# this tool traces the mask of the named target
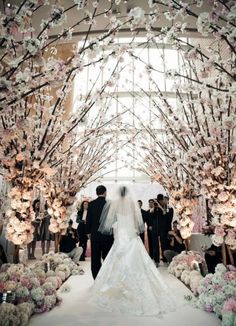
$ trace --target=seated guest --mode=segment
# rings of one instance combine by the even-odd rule
[[[177,255],[183,251],[184,249],[185,251],[185,246],[183,242],[183,240],[179,231],[177,227],[179,222],[175,221],[173,223],[173,230],[172,230],[168,232],[169,244],[169,250],[165,250],[164,253],[165,258],[166,258],[168,263],[170,263],[172,261],[173,257]]]
[[[217,247],[213,245],[205,251],[205,259],[207,266],[209,274],[210,273],[214,273],[215,271],[215,266],[216,268],[217,264],[222,263],[221,252],[221,247]]]
[[[77,244],[79,240],[77,234],[77,230],[73,228],[72,229],[73,221],[71,220],[70,219],[68,223],[69,225],[65,235],[61,235],[59,243],[59,251],[63,253],[65,253],[78,265],[79,265],[79,261],[82,253],[83,252],[83,248],[81,247],[77,247]]]

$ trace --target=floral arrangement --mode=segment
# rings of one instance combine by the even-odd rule
[[[205,266],[205,261],[202,257],[198,252],[190,251],[186,252],[184,251],[178,255],[174,257],[172,261],[168,267],[168,271],[172,274],[181,279],[181,280],[185,285],[189,286],[193,293],[197,294],[197,289],[200,282],[203,278],[201,274],[199,269],[198,264],[202,264],[202,266]]]
[[[222,264],[218,264],[215,270],[215,274],[209,274],[202,280],[201,280],[197,290],[198,296],[196,303],[197,307],[202,308],[209,312],[214,312],[217,316],[222,317],[222,325],[227,326],[234,325],[235,321],[236,305],[236,268],[230,265],[226,267]]]
[[[58,296],[56,291],[60,288],[63,282],[71,275],[80,275],[80,268],[65,254],[55,254],[51,253],[43,256],[42,260],[31,266],[25,266],[22,264],[5,264],[0,267],[0,293],[11,291],[14,297],[13,303],[6,303],[1,305],[0,314],[0,325],[7,325],[9,324],[19,326],[27,325],[30,316],[34,313],[40,313],[51,310],[55,306],[59,304],[61,300]]]
[[[223,306],[222,315],[222,326],[228,326],[235,325],[236,323],[236,301],[235,296],[234,298],[230,298],[225,301]]]

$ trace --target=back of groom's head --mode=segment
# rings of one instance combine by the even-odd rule
[[[104,195],[105,194],[107,189],[106,188],[105,186],[101,185],[100,185],[96,188],[96,192],[97,196]]]

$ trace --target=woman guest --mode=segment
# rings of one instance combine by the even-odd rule
[[[32,242],[27,245],[28,253],[28,258],[29,260],[36,259],[35,254],[35,252],[37,240],[39,240],[40,235],[39,235],[40,217],[39,219],[40,209],[40,201],[39,199],[35,199],[32,205],[33,209],[33,210],[35,213],[35,219],[32,223],[32,224],[34,228],[33,238]]]
[[[89,201],[83,201],[81,205],[81,207],[79,211],[78,209],[77,217],[76,221],[78,224],[77,230],[79,239],[79,246],[83,248],[83,252],[80,258],[80,261],[85,261],[85,256],[86,254],[88,237],[86,233],[85,226],[87,213]]]
[[[47,203],[45,203],[45,209],[44,216],[41,222],[40,231],[41,246],[42,250],[42,255],[49,253],[50,247],[50,243],[52,239],[53,241],[53,236],[49,230],[50,220],[51,216],[49,215],[47,211],[48,207]],[[45,241],[46,243],[46,252],[45,249]]]

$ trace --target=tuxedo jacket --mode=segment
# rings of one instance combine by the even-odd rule
[[[105,235],[101,234],[98,230],[100,225],[100,217],[104,206],[106,202],[105,197],[98,197],[98,198],[94,200],[89,203],[87,215],[86,220],[86,232],[87,234],[91,234],[91,240],[108,241],[109,241],[114,238],[113,237],[112,235]]]
[[[167,235],[168,231],[169,222],[169,218],[167,214],[164,214],[163,210],[161,208],[157,207],[156,207],[154,211],[153,218],[153,223],[152,227],[153,229],[153,233],[159,235]]]
[[[147,211],[145,211],[145,210],[141,208],[141,213],[144,225],[146,222],[147,224]]]
[[[153,221],[155,217],[155,210],[152,212],[150,212],[150,208],[147,212],[146,210],[146,223],[148,227],[152,227],[153,225]]]

